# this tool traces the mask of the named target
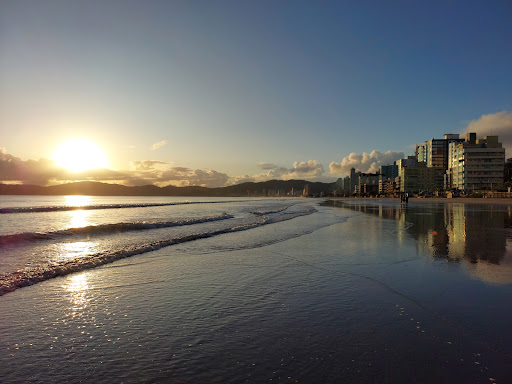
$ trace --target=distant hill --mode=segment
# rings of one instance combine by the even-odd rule
[[[130,187],[122,185],[88,181],[62,184],[53,186],[45,187],[33,185],[18,185],[0,184],[0,195],[82,195],[105,196],[215,196],[219,197],[252,196],[286,196],[292,193],[300,195],[307,184],[309,195],[331,194],[334,188],[334,183],[309,182],[304,180],[272,180],[258,183],[250,182],[219,188],[210,188],[194,186],[186,187],[177,187],[173,186],[159,187],[154,185],[136,186]]]

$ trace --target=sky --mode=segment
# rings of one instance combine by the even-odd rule
[[[4,0],[0,2],[0,182],[48,185],[77,180],[94,180],[132,185],[153,184],[220,186],[241,182],[274,179],[304,179],[314,181],[332,181],[347,174],[352,166],[361,171],[370,171],[413,153],[416,144],[451,133],[477,132],[478,136],[498,135],[512,158],[512,1],[499,1],[278,1],[228,1]],[[109,162],[75,172],[55,160],[55,147],[72,138],[87,139],[101,148]],[[80,152],[68,146],[69,162]]]

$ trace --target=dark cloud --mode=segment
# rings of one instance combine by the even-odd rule
[[[80,180],[93,180],[114,181],[126,178],[128,174],[107,169],[95,169],[78,172],[72,172],[64,168],[56,166],[55,162],[47,159],[31,160],[23,160],[7,153],[2,149],[0,149],[0,181],[5,182],[20,182],[24,184],[47,185],[53,183]]]
[[[20,182],[27,184],[46,185],[52,179],[61,178],[65,170],[56,166],[54,162],[46,159],[32,160],[23,160],[10,154],[6,153],[4,149],[0,149],[0,181],[7,182]]]

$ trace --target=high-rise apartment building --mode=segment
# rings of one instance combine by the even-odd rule
[[[445,187],[445,183],[444,176],[445,172],[448,168],[449,146],[452,143],[460,143],[464,141],[464,139],[460,138],[458,134],[445,134],[443,139],[435,139],[433,138],[421,145],[417,145],[415,154],[419,162],[425,162],[427,167],[434,168],[441,171],[436,172],[435,181],[434,179],[435,188],[441,188]]]
[[[505,150],[502,145],[498,140],[498,136],[487,136],[482,139],[476,139],[476,133],[467,133],[465,141],[461,143],[453,142],[449,144],[449,158],[448,169],[446,173],[447,187],[454,188],[464,191],[489,190],[503,182],[504,174],[505,154]]]
[[[393,179],[397,177],[398,175],[398,167],[395,162],[393,165],[386,165],[380,166],[379,170],[379,174],[381,175],[385,178],[389,178]]]

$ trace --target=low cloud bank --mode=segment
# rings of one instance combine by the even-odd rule
[[[58,167],[54,161],[46,159],[32,160],[23,160],[10,154],[6,153],[5,149],[0,149],[0,182],[12,182],[45,186],[52,182],[63,182],[75,180],[95,180],[110,181],[122,179],[127,176],[121,172],[105,169],[95,169],[79,172],[72,172],[64,168]]]
[[[381,152],[374,149],[372,152],[368,153],[364,152],[361,154],[351,153],[340,161],[339,163],[335,162],[331,162],[329,166],[329,173],[336,175],[346,175],[350,174],[350,169],[353,168],[357,171],[368,173],[374,173],[378,171],[380,166],[385,165],[393,164],[394,161],[404,158],[404,153],[392,151]]]
[[[126,185],[154,184],[160,186],[172,185],[179,186],[192,186],[215,187],[220,187],[224,186],[229,182],[229,175],[213,170],[208,170],[192,169],[185,167],[180,167],[172,166],[171,163],[159,161],[133,161],[131,165],[130,177],[126,181]]]
[[[130,186],[154,184],[160,186],[171,185],[182,186],[191,186],[220,187],[230,184],[230,179],[227,174],[211,170],[192,169],[181,167],[173,167],[172,163],[149,160],[132,162],[130,170],[118,171],[107,169],[93,169],[80,172],[73,172],[57,166],[54,161],[46,159],[32,160],[23,160],[10,154],[6,153],[5,149],[0,149],[0,182],[30,184],[45,186],[59,183],[85,180],[90,181],[113,182]]]
[[[259,163],[258,166],[263,170],[268,172],[258,175],[257,178],[260,181],[274,179],[288,180],[293,179],[316,178],[323,175],[324,171],[323,165],[319,164],[317,160],[309,160],[300,162],[296,161],[291,168],[282,167],[269,163]]]

